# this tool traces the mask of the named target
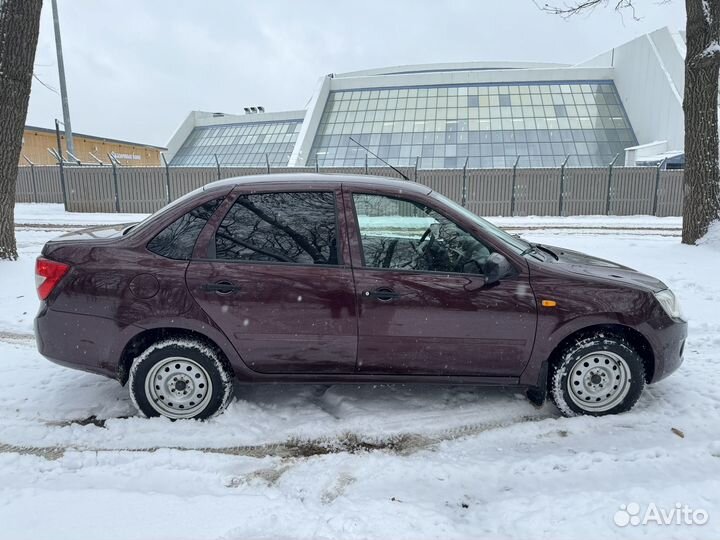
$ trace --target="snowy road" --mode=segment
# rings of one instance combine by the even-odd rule
[[[236,388],[238,397],[225,414],[207,423],[138,418],[125,390],[113,381],[55,366],[39,357],[30,334],[36,305],[32,261],[45,241],[59,232],[29,227],[18,232],[21,260],[0,266],[0,366],[0,538],[110,538],[225,539],[244,538],[576,538],[591,531],[596,538],[717,538],[720,534],[720,375],[719,250],[681,246],[676,237],[642,234],[580,234],[576,231],[529,232],[528,239],[590,252],[659,276],[678,293],[691,324],[685,364],[670,378],[649,388],[631,413],[607,418],[561,418],[551,404],[537,411],[514,390],[437,386],[364,386],[268,385]],[[621,505],[633,502],[673,509],[678,502],[710,514],[706,525],[615,525],[612,518]]]

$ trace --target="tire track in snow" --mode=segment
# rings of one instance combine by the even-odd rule
[[[202,447],[198,448],[175,446],[155,446],[143,448],[119,448],[72,446],[38,446],[9,444],[0,442],[0,454],[11,453],[41,457],[50,460],[61,459],[66,452],[144,452],[151,453],[160,450],[172,450],[257,458],[273,457],[286,458],[306,458],[330,454],[384,451],[401,455],[410,455],[420,451],[429,449],[441,443],[478,435],[484,432],[511,427],[516,425],[536,422],[552,418],[552,414],[537,416],[524,416],[497,422],[470,424],[426,434],[404,433],[381,437],[366,437],[352,433],[346,433],[336,437],[326,437],[314,439],[289,439],[283,442],[223,447]],[[85,419],[70,423],[87,424]]]
[[[0,342],[4,342],[13,344],[19,342],[27,344],[35,344],[35,337],[33,334],[14,332],[0,330]]]
[[[267,457],[291,458],[296,457],[308,457],[328,454],[385,451],[403,455],[407,455],[433,447],[443,442],[476,435],[483,432],[511,427],[515,425],[538,421],[553,417],[553,415],[540,413],[536,416],[526,415],[494,422],[471,423],[438,431],[429,430],[425,433],[399,433],[386,436],[369,436],[350,432],[311,439],[292,438],[282,442],[220,447],[151,446],[146,448],[98,447],[65,445],[47,446],[23,445],[5,443],[0,440],[0,454],[14,453],[22,455],[31,455],[53,460],[62,458],[66,452],[153,452],[165,449],[262,458]],[[36,337],[32,334],[4,331],[0,330],[0,342],[30,346],[34,346]],[[85,426],[91,424],[103,430],[107,419],[92,417],[55,422],[49,424],[56,427],[75,425]]]

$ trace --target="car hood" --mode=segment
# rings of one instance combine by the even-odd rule
[[[667,289],[666,285],[658,279],[617,263],[575,251],[553,246],[545,246],[558,256],[557,260],[547,254],[547,264],[561,266],[564,270],[578,275],[597,278],[614,282],[624,283],[635,288],[640,288],[656,292]]]

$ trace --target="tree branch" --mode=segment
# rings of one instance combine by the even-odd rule
[[[315,263],[325,263],[324,258],[321,253],[317,250],[308,242],[306,238],[288,226],[261,209],[256,205],[244,197],[239,197],[236,203],[243,206],[260,218],[262,220],[286,233],[304,251],[312,258]]]
[[[579,14],[592,11],[599,6],[605,7],[610,4],[610,0],[582,0],[569,3],[563,3],[563,5],[546,3],[541,6],[537,0],[533,0],[537,7],[543,11],[554,15],[558,15],[566,19]],[[629,9],[634,20],[640,20],[636,13],[634,0],[612,0],[614,4],[614,10],[618,12]]]

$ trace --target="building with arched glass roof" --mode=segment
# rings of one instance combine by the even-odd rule
[[[684,140],[682,102],[685,44],[683,36],[663,27],[579,64],[481,62],[398,66],[322,76],[305,110],[266,113],[246,108],[247,115],[191,112],[169,142],[166,158],[172,166],[203,166],[219,164],[229,166],[301,166],[346,167],[382,164],[372,153],[393,165],[427,169],[456,168],[555,167],[565,163],[569,166],[606,166],[612,162],[629,165],[651,162],[658,156],[682,153]]]

